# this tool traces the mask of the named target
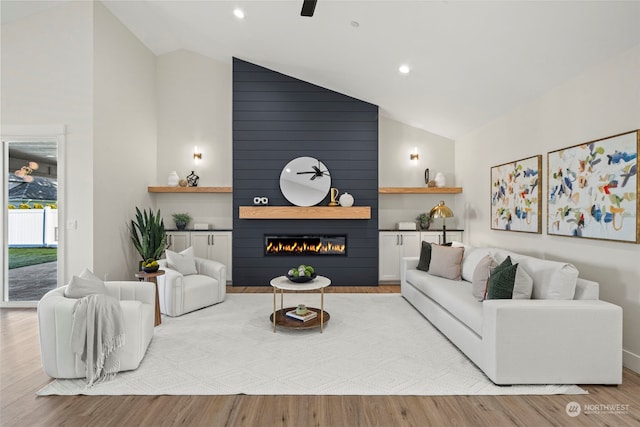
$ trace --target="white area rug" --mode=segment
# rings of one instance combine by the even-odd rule
[[[586,394],[585,390],[573,385],[544,385],[496,386],[470,361],[407,302],[399,294],[325,294],[325,309],[332,316],[321,335],[319,329],[273,331],[268,317],[272,311],[273,297],[269,294],[228,294],[224,303],[176,318],[164,317],[138,370],[119,373],[114,380],[87,389],[84,380],[56,380],[39,391],[38,395],[69,394],[103,395],[214,395],[218,394],[281,395],[508,395],[531,394]],[[319,308],[319,294],[285,294],[285,307],[303,303]]]

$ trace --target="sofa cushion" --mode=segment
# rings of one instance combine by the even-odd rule
[[[477,334],[481,337],[482,331],[482,303],[475,300],[471,291],[471,283],[464,281],[454,281],[436,276],[414,269],[409,269],[406,273],[406,281],[410,283],[422,293],[430,298],[449,312]]]
[[[167,259],[167,263],[168,267],[177,271],[183,275],[197,274],[196,264],[193,255],[193,249],[190,247],[179,253],[173,251],[167,250],[165,251]]]
[[[476,300],[480,301],[484,300],[491,270],[496,267],[496,261],[489,255],[484,255],[477,264],[472,277],[472,293]],[[464,270],[464,260],[463,262],[463,272]],[[464,277],[464,271],[463,273],[463,279]]]
[[[530,299],[532,294],[533,284],[533,280],[522,265],[523,264],[517,264],[518,266],[515,279],[512,297],[514,299]]]
[[[578,270],[572,264],[561,262],[546,260],[529,256],[523,255],[502,249],[495,248],[491,250],[497,262],[501,262],[509,255],[514,263],[518,263],[525,268],[533,280],[532,298],[537,299],[553,299],[566,300],[573,299],[578,275]]]
[[[464,252],[464,247],[451,247],[432,244],[431,255],[431,259],[429,267],[429,274],[453,280],[461,280],[461,265]]]
[[[416,269],[428,272],[431,259],[431,243],[423,241],[422,243],[419,261]]]
[[[461,270],[462,279],[473,283],[473,276],[475,272],[479,262],[486,256],[491,256],[491,252],[488,248],[470,247],[465,248],[462,264],[462,272]]]

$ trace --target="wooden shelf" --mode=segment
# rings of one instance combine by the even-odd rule
[[[455,194],[462,193],[462,187],[379,187],[379,194]]]
[[[148,192],[153,193],[232,193],[232,187],[178,187],[161,186],[148,186]]]
[[[347,207],[330,207],[326,206],[318,207],[277,206],[239,206],[239,218],[242,219],[371,219],[371,208],[367,206]]]

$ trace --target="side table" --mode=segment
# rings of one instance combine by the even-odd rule
[[[161,324],[161,319],[159,297],[157,281],[157,277],[165,274],[165,270],[160,270],[150,273],[140,271],[135,273],[135,277],[139,279],[139,281],[150,282],[154,283],[156,288],[155,307],[155,321],[154,326],[157,326]]]
[[[330,319],[330,315],[324,309],[324,288],[329,286],[332,282],[329,278],[322,276],[318,276],[310,282],[302,283],[293,283],[284,275],[271,279],[270,283],[273,288],[273,313],[270,319],[273,323],[273,331],[275,334],[277,325],[288,328],[301,329],[320,327],[320,332],[323,333],[324,324]],[[290,291],[311,291],[315,290],[320,292],[320,309],[310,307],[306,307],[310,310],[316,311],[318,315],[315,319],[305,322],[294,320],[286,316],[286,312],[296,308],[294,307],[285,308],[283,302],[283,295],[285,290]],[[280,292],[280,311],[277,310],[276,298],[278,289]]]

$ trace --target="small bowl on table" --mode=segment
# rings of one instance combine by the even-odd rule
[[[292,282],[297,283],[306,283],[311,281],[317,277],[317,273],[314,273],[310,276],[300,276],[296,277],[288,275],[287,273],[285,277]]]

